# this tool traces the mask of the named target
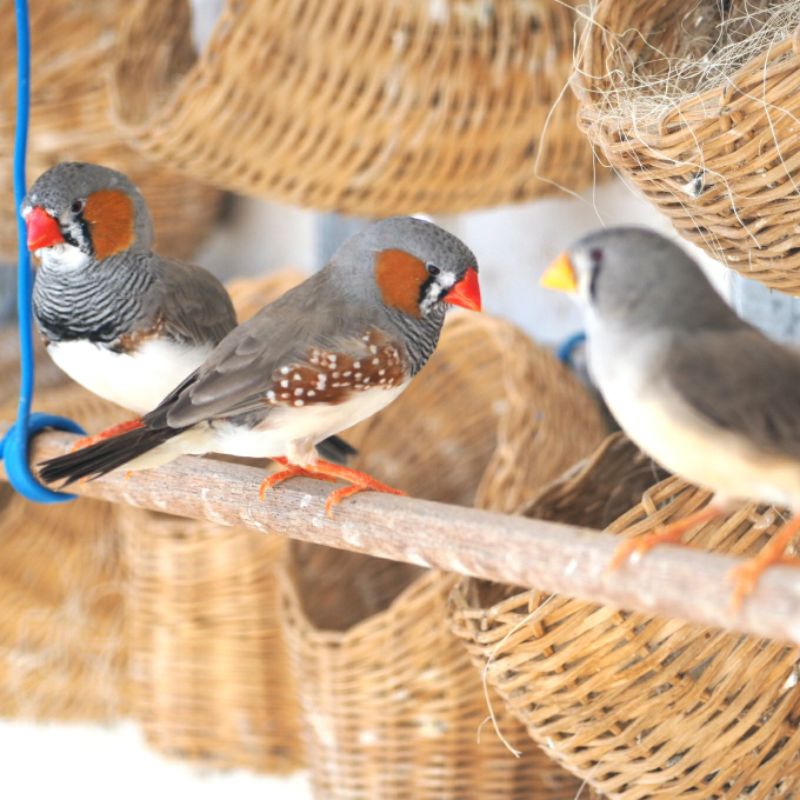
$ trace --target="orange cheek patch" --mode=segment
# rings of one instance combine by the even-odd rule
[[[92,240],[96,257],[102,259],[127,249],[134,241],[134,208],[132,200],[123,192],[116,190],[100,190],[92,194],[87,198],[83,216],[90,226]]]
[[[376,259],[375,269],[376,281],[381,292],[384,305],[397,308],[410,316],[419,317],[421,313],[419,307],[420,288],[428,278],[428,273],[423,262],[419,259],[402,250],[396,249],[380,251]]]

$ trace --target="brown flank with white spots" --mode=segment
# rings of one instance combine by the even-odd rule
[[[364,334],[365,353],[355,356],[314,348],[309,351],[305,362],[285,365],[274,371],[271,377],[272,386],[266,395],[266,402],[271,405],[305,406],[317,403],[336,404],[349,399],[353,392],[371,389],[388,389],[398,386],[407,380],[406,358],[401,348],[374,329]]]

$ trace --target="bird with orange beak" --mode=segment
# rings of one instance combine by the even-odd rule
[[[70,377],[95,394],[141,415],[155,407],[173,388],[197,368],[236,325],[236,314],[226,289],[211,273],[196,265],[162,257],[153,250],[153,227],[145,200],[128,176],[102,165],[66,161],[49,169],[35,181],[22,205],[29,247],[41,262],[34,281],[33,310],[49,356]],[[354,452],[347,443],[335,438],[320,445],[327,457],[341,461]],[[141,425],[133,418],[78,442],[77,447]]]
[[[48,482],[98,476],[120,467],[130,470],[160,465],[182,454],[216,453],[277,459],[287,467],[262,483],[262,492],[279,481],[298,474],[345,480],[352,485],[335,491],[328,499],[329,511],[340,499],[363,489],[394,490],[357,471],[319,460],[316,443],[378,412],[402,392],[435,351],[448,305],[481,310],[476,257],[459,239],[431,223],[407,216],[377,221],[345,242],[334,254],[329,264],[228,334],[198,368],[142,420],[143,427],[45,463],[40,475]]]

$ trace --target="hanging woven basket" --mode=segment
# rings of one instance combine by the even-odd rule
[[[592,150],[575,125],[576,103],[565,87],[572,63],[574,12],[567,4],[553,0],[530,3],[499,3],[413,0],[395,4],[344,0],[226,2],[207,48],[197,57],[191,42],[189,0],[135,0],[124,21],[113,73],[114,110],[129,138],[150,158],[227,189],[301,205],[373,217],[415,211],[449,212],[529,199],[565,188],[575,191],[593,180]]]
[[[265,772],[285,773],[301,765],[296,698],[279,627],[273,565],[285,545],[284,540],[250,531],[130,509],[122,517],[126,559],[129,565],[128,601],[132,712],[141,725],[150,744],[168,755],[201,761],[213,767],[243,767]]]
[[[564,800],[576,796],[581,784],[527,740],[522,726],[501,711],[497,722],[510,744],[523,752],[516,759],[488,724],[484,688],[460,642],[448,631],[445,613],[446,600],[454,578],[408,565],[292,542],[279,580],[291,663],[300,689],[306,747],[315,797],[327,800],[422,800],[456,796],[461,800]]]
[[[767,285],[796,294],[800,293],[800,199],[796,179],[800,145],[800,6],[793,0],[735,0],[723,3],[716,0],[598,0],[579,50],[579,75],[574,84],[581,102],[580,123],[610,165],[635,184],[671,220],[679,233],[734,269]]]
[[[116,47],[116,30],[120,14],[128,5],[121,0],[88,0],[66,4],[57,0],[37,0],[31,3],[31,114],[27,164],[29,184],[52,165],[65,160],[91,161],[124,171],[141,190],[150,208],[156,231],[156,250],[166,256],[186,259],[199,247],[217,217],[221,196],[218,190],[176,173],[167,166],[147,163],[142,156],[124,142],[110,115],[109,80],[110,62]],[[14,260],[17,248],[12,181],[12,165],[16,99],[16,52],[14,14],[0,15],[0,259]]]
[[[455,588],[450,600],[452,629],[464,639],[474,661],[511,711],[550,755],[605,796],[619,800],[654,798],[788,798],[797,796],[800,699],[795,670],[796,651],[769,640],[721,632],[678,621],[625,612],[539,592],[466,579]],[[545,490],[528,512],[601,528],[629,497],[656,479],[652,465],[627,442],[608,443],[577,472]],[[707,500],[709,495],[670,477],[647,490],[639,503],[612,524],[610,530],[625,536],[645,533],[693,511]],[[715,551],[741,555],[755,553],[779,524],[772,513],[749,506],[721,521],[707,524],[689,539],[694,545]]]
[[[286,773],[302,764],[296,695],[281,633],[274,572],[285,541],[241,528],[233,528],[130,508],[124,512],[123,529],[126,558],[129,565],[128,602],[132,713],[142,726],[148,742],[163,753],[218,767],[243,767],[263,772]],[[260,279],[239,279],[228,287],[240,320],[244,320],[299,281],[302,275],[287,269]]]
[[[518,798],[522,800],[563,800],[574,797],[581,786],[527,740],[520,724],[501,712],[497,725],[507,740],[524,752],[520,760],[514,758],[488,722],[485,691],[462,646],[447,630],[446,599],[456,577],[361,555],[292,543],[279,574],[286,636],[301,702],[305,748],[316,796],[326,800],[458,798]],[[355,464],[419,497],[480,505],[497,510],[519,506],[558,470],[590,451],[603,434],[599,414],[584,389],[548,352],[536,346],[510,324],[481,315],[453,314],[448,320],[436,354],[400,398],[375,417],[343,435],[360,449]],[[530,456],[538,448],[548,449],[548,458]],[[515,480],[509,478],[511,464],[516,465]]]
[[[0,618],[0,716],[43,720],[110,721],[126,713],[129,701],[124,605],[126,565],[119,548],[119,506],[84,498],[59,506],[33,504],[13,492],[7,484],[0,484],[0,595],[3,609]],[[119,419],[120,409],[65,381],[63,374],[45,366],[37,383],[35,410],[66,415],[84,425],[107,425]],[[0,420],[11,421],[16,417],[16,366],[19,345],[15,330],[0,335],[0,372],[7,377],[0,398]]]

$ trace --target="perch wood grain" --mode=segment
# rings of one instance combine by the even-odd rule
[[[635,610],[800,644],[800,570],[781,566],[770,570],[737,615],[730,611],[731,587],[726,576],[738,558],[667,546],[654,550],[635,567],[608,574],[606,568],[618,541],[613,535],[562,524],[522,518],[408,498],[365,493],[343,503],[329,519],[324,513],[324,500],[331,484],[298,478],[277,487],[260,503],[256,492],[264,475],[263,470],[208,458],[183,457],[162,468],[133,473],[127,480],[121,472],[73,487],[77,494],[227,525],[243,525],[254,530],[520,586],[536,588],[625,609]],[[36,437],[32,447],[33,463],[66,452],[76,437],[70,433],[48,432]],[[0,435],[8,427],[0,423]]]

